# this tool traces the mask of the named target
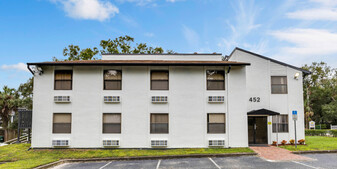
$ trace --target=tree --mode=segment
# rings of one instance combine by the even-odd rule
[[[22,107],[26,108],[27,109],[32,110],[33,104],[32,106],[33,92],[33,83],[34,79],[32,76],[27,82],[20,85],[18,89],[19,95],[20,93],[20,98],[22,103]]]
[[[63,60],[67,61],[76,60],[95,60],[94,56],[99,53],[98,49],[95,47],[91,49],[92,48],[88,48],[81,50],[79,46],[75,45],[69,45],[67,49],[67,47],[63,49],[63,55],[69,58]],[[56,61],[60,61],[60,60],[54,57],[53,60]]]
[[[153,48],[154,47],[148,47],[146,43],[133,44],[131,43],[134,43],[134,38],[131,37],[127,35],[123,36],[121,36],[112,40],[112,39],[105,40],[101,40],[100,45],[103,49],[102,51],[101,49],[101,54],[107,53],[118,54],[160,54],[164,52],[164,51],[161,47],[157,47]],[[173,51],[169,51],[172,52],[173,54]]]
[[[314,62],[310,65],[306,65],[302,68],[308,70],[312,72],[312,74],[308,75],[304,78],[304,94],[305,104],[306,126],[308,126],[308,121],[313,120],[317,123],[324,123],[326,124],[337,123],[337,119],[333,117],[337,117],[336,105],[337,95],[337,76],[336,72],[337,70],[330,67],[324,62],[316,63],[318,62]]]
[[[14,112],[16,112],[21,103],[21,102],[19,94],[16,90],[12,88],[7,88],[9,87],[5,86],[3,87],[3,91],[0,91],[0,114],[2,122],[2,126],[5,132],[5,140],[7,140],[8,126],[10,118],[10,115]]]

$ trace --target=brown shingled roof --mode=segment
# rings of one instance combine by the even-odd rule
[[[250,63],[239,62],[233,61],[191,61],[187,60],[183,61],[179,60],[180,61],[174,60],[79,60],[75,61],[62,61],[46,62],[26,63],[29,65],[136,65],[140,66],[143,65],[191,65],[189,66],[198,65],[215,65],[213,66],[219,65],[217,66],[226,65],[241,66],[246,65],[250,65]]]

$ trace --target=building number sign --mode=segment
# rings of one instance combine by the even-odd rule
[[[250,97],[249,100],[251,102],[260,102],[260,97]]]

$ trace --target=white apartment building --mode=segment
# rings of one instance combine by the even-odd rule
[[[101,60],[44,62],[28,63],[28,68],[34,75],[34,88],[32,134],[32,148],[68,147],[73,148],[191,148],[220,147],[246,147],[252,144],[270,144],[278,139],[278,141],[294,139],[294,122],[292,118],[292,111],[296,109],[298,113],[297,128],[297,139],[304,139],[304,122],[302,76],[311,72],[241,49],[237,48],[228,56],[224,57],[220,54],[104,54]]]

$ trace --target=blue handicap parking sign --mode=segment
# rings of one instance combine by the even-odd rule
[[[297,115],[297,111],[295,110],[293,110],[292,113],[293,115]]]

